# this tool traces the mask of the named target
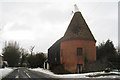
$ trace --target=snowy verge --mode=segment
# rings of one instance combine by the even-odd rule
[[[48,70],[41,68],[28,69],[34,71],[40,72],[43,73],[53,78],[120,78],[120,72],[115,72],[114,71],[109,73],[105,73],[105,72],[90,72],[90,73],[82,73],[82,74],[62,74],[62,75],[58,75],[53,73],[54,73]],[[110,75],[114,73],[114,75]],[[106,76],[105,74],[107,74]],[[99,76],[98,75],[99,75]],[[104,75],[105,75],[105,76]]]
[[[0,68],[0,80],[6,76],[7,75],[15,69],[9,68]]]
[[[55,76],[57,75],[52,72],[48,70],[41,68],[32,68],[34,69],[28,68],[30,69],[28,70],[35,71],[42,73],[47,76],[51,77],[52,78],[58,78]]]

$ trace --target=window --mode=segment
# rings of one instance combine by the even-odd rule
[[[82,56],[83,55],[82,50],[82,48],[77,48],[77,56]]]

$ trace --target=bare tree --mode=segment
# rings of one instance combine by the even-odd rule
[[[33,55],[33,51],[35,47],[36,46],[31,46],[30,50],[31,54],[31,57]]]

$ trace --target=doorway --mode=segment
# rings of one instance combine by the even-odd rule
[[[77,64],[77,73],[79,73],[83,71],[83,65],[81,64]]]

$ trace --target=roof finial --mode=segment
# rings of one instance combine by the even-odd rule
[[[79,9],[76,4],[74,6],[74,10],[75,12],[79,12]]]

